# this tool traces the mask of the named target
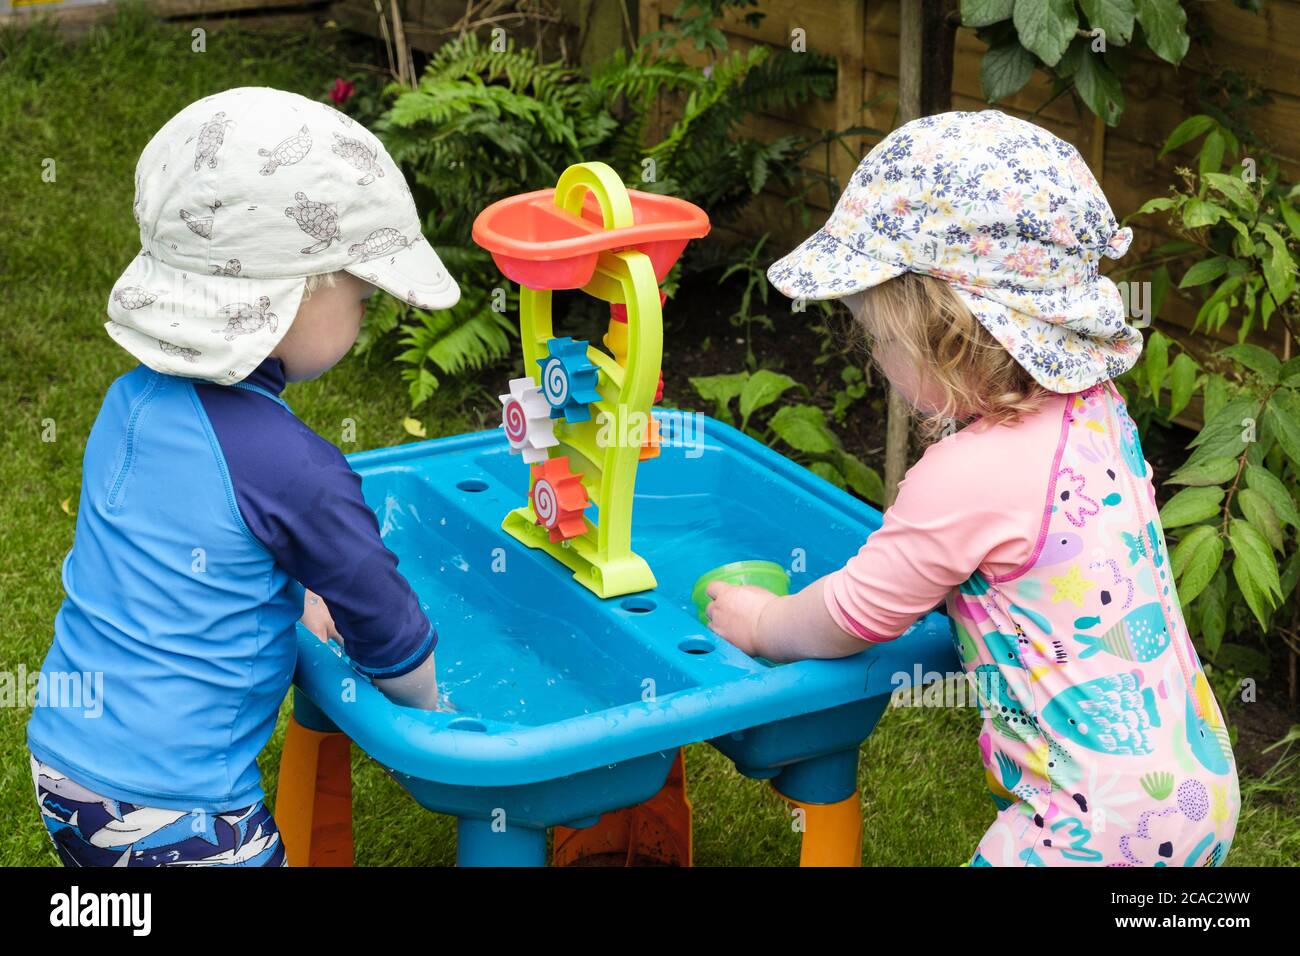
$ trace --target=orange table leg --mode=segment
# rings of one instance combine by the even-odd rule
[[[350,763],[350,740],[342,732],[324,733],[308,729],[290,716],[282,755],[274,816],[282,836],[290,866],[352,866],[354,859]]]
[[[792,805],[804,811],[804,824],[800,860],[800,867],[856,867],[861,865],[862,841],[862,821],[859,797],[856,791],[851,797],[839,802],[827,804],[814,804],[792,801]]]
[[[691,807],[686,791],[683,755],[680,748],[663,788],[649,800],[637,806],[606,814],[594,826],[581,829],[555,826],[552,863],[558,866],[587,865],[611,865],[690,866],[692,857]]]

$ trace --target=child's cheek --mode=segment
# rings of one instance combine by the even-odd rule
[[[938,389],[932,383],[922,382],[918,370],[901,354],[888,346],[883,346],[878,353],[877,362],[890,382],[911,406],[923,414],[936,414],[943,403]]]
[[[914,405],[917,394],[917,373],[896,349],[888,345],[878,345],[876,355],[877,363],[891,384],[909,403]]]

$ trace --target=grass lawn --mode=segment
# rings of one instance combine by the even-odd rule
[[[191,53],[189,28],[129,15],[72,53],[47,37],[0,39],[0,136],[8,159],[0,168],[0,355],[0,407],[11,410],[0,443],[0,670],[39,669],[62,595],[59,567],[72,542],[83,446],[107,385],[135,364],[103,331],[104,307],[112,283],[138,250],[138,235],[131,214],[134,162],[152,133],[178,109],[203,95],[234,85],[273,85],[316,96],[339,69],[341,54],[313,40],[210,31],[205,54]],[[955,865],[967,859],[994,812],[981,783],[975,710],[890,710],[864,748],[860,774],[865,825],[863,863],[877,865]],[[788,811],[767,785],[739,777],[724,758],[703,744],[688,750],[689,787],[696,814],[696,861],[705,865],[785,865],[797,862],[798,846]],[[368,865],[446,865],[454,860],[453,822],[421,811],[385,774],[354,751],[357,862]],[[307,423],[327,438],[336,438],[346,417],[356,421],[358,450],[410,440],[400,425],[406,411],[405,387],[391,366],[348,359],[319,382],[290,386],[285,397]],[[1300,854],[1295,762],[1263,777],[1243,777],[1244,807],[1230,865],[1293,864]],[[25,746],[26,709],[0,708],[0,818],[8,822],[0,842],[0,866],[56,864],[34,806]],[[420,413],[432,437],[482,426],[481,414],[495,414],[495,389],[506,377],[493,371],[485,387],[449,384]],[[285,713],[262,762],[269,793],[273,792]],[[43,161],[55,161],[55,182],[42,181]],[[41,440],[50,419],[58,439]]]

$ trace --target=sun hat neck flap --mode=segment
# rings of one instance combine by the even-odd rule
[[[154,370],[227,384],[239,382],[273,351],[293,323],[304,297],[307,276],[347,270],[420,308],[446,308],[455,303],[460,292],[421,232],[421,223],[405,179],[379,140],[348,116],[320,102],[271,88],[243,87],[224,91],[191,103],[165,124],[144,148],[136,169],[134,213],[140,228],[142,250],[117,281],[109,298],[107,331],[121,346]]]
[[[948,281],[985,327],[1041,385],[1054,392],[1075,392],[1122,373],[1135,364],[1141,349],[1141,334],[1126,322],[1127,304],[1115,284],[1098,272],[1101,259],[1122,257],[1132,240],[1132,230],[1120,227],[1095,179],[1075,147],[1039,127],[994,110],[944,113],[915,120],[890,133],[862,160],[824,227],[770,267],[767,277],[779,291],[792,298],[831,299],[861,292],[910,270]]]

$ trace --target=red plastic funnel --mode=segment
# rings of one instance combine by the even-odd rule
[[[600,251],[634,249],[649,256],[657,281],[662,281],[691,239],[703,237],[710,230],[707,215],[694,204],[674,197],[628,189],[634,225],[606,230],[597,198],[588,192],[579,217],[554,206],[554,188],[504,198],[481,211],[471,231],[475,242],[489,251],[505,277],[533,289],[579,289],[591,280]]]

